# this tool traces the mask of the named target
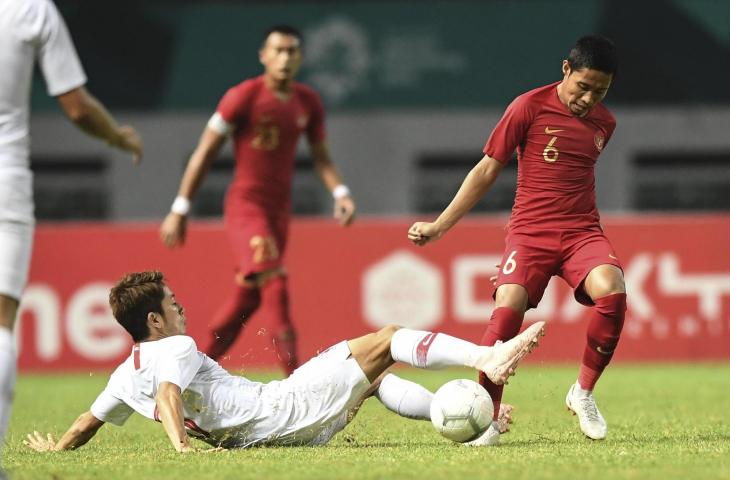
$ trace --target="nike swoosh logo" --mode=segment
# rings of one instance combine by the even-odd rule
[[[564,131],[563,129],[551,129],[548,127],[545,128],[545,133],[548,134],[552,134]]]
[[[613,259],[616,260],[617,260],[619,259],[615,256],[611,254],[608,255],[608,256]]]
[[[612,353],[614,352],[612,351],[606,351],[601,348],[603,347],[597,346],[596,349],[599,353],[604,355],[608,355]]]
[[[434,339],[436,335],[435,333],[431,333],[429,336],[428,334],[426,338],[422,340],[421,344],[423,347],[427,347]]]

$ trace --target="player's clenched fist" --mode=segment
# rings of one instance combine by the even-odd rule
[[[444,233],[438,229],[435,223],[425,222],[415,222],[410,228],[408,232],[408,237],[410,241],[419,246],[422,246],[430,242],[438,240]]]
[[[348,195],[335,200],[334,211],[334,217],[341,226],[349,226],[354,220],[356,208],[353,198]]]

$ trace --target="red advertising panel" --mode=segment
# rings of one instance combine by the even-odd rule
[[[297,220],[293,223],[287,256],[293,317],[299,331],[298,341],[303,359],[340,340],[361,335],[389,323],[450,333],[478,342],[493,307],[490,279],[503,252],[503,220],[473,218],[460,224],[440,242],[420,249],[409,244],[406,235],[410,220],[362,220],[346,230],[327,220]],[[210,337],[208,321],[233,288],[233,264],[227,240],[220,223],[193,223],[185,248],[169,252],[159,243],[156,224],[111,225],[107,224],[41,225],[37,230],[30,281],[22,302],[18,334],[20,370],[70,370],[112,368],[130,353],[131,343],[126,333],[114,322],[107,304],[108,289],[126,272],[151,269],[161,269],[187,312],[189,331],[202,349]],[[629,311],[615,361],[730,359],[730,255],[726,254],[730,236],[730,216],[652,217],[606,217],[604,227],[624,265],[628,294]],[[583,350],[587,309],[573,300],[572,293],[562,280],[554,277],[538,308],[527,313],[526,321],[547,320],[547,335],[531,361],[578,361]],[[231,369],[276,365],[265,306],[256,313],[223,364]]]

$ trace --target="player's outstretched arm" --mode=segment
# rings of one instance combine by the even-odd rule
[[[56,441],[50,432],[45,436],[36,431],[27,435],[27,440],[22,441],[26,446],[38,452],[57,451],[75,449],[81,447],[89,441],[105,423],[97,418],[89,411],[79,416],[77,419],[59,441]]]
[[[103,104],[92,95],[82,86],[60,95],[57,99],[67,117],[82,130],[91,135],[102,139],[113,146],[131,153],[135,166],[141,161],[143,150],[141,138],[134,128],[127,126],[119,126],[112,116],[106,109]]]
[[[171,210],[164,220],[160,228],[160,240],[169,248],[183,245],[185,240],[187,217],[190,207],[190,202],[199,188],[211,164],[218,154],[227,137],[207,126],[202,134],[197,146],[190,158],[182,178],[178,193]]]
[[[157,395],[155,398],[159,414],[160,420],[173,446],[177,452],[184,453],[192,450],[184,425],[184,417],[181,396],[181,388],[173,383],[164,381],[160,383]]]
[[[334,218],[343,226],[348,226],[354,221],[356,210],[356,206],[349,190],[343,183],[340,175],[334,163],[331,158],[327,145],[323,142],[318,142],[310,145],[311,152],[314,166],[324,185],[332,194],[334,198]]]
[[[223,451],[226,449],[221,447],[208,449],[203,449],[195,448],[190,445],[188,436],[184,426],[184,416],[181,395],[181,390],[177,384],[164,381],[159,384],[158,392],[155,398],[160,420],[175,450],[180,453],[201,452],[214,452]]]
[[[469,211],[487,192],[501,172],[503,164],[495,159],[485,155],[479,163],[469,172],[455,196],[448,206],[434,222],[415,222],[408,231],[408,237],[414,244],[421,246],[439,239]]]

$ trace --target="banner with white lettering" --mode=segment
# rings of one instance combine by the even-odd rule
[[[292,315],[298,330],[298,344],[303,359],[343,339],[358,336],[391,323],[451,333],[478,342],[493,308],[491,278],[504,250],[504,221],[491,218],[473,218],[459,224],[440,241],[420,249],[407,243],[406,233],[410,219],[362,219],[346,230],[327,220],[296,219],[292,224],[286,263],[289,274]],[[131,351],[131,339],[112,317],[107,301],[109,289],[125,272],[160,269],[186,311],[189,332],[202,351],[215,333],[210,331],[211,318],[233,289],[234,266],[227,239],[221,224],[200,222],[192,224],[185,247],[171,252],[159,243],[156,224],[119,224],[42,225],[37,229],[30,280],[22,301],[17,332],[20,370],[54,370],[109,369],[124,359]],[[680,361],[730,359],[730,255],[726,255],[730,232],[730,216],[605,217],[604,228],[625,268],[629,310],[615,361]],[[578,362],[583,348],[588,309],[574,301],[572,292],[561,278],[553,278],[539,306],[527,314],[526,321],[547,320],[547,336],[531,361]],[[277,365],[270,334],[270,314],[265,303],[247,324],[246,329],[222,363],[229,368],[270,367]]]

